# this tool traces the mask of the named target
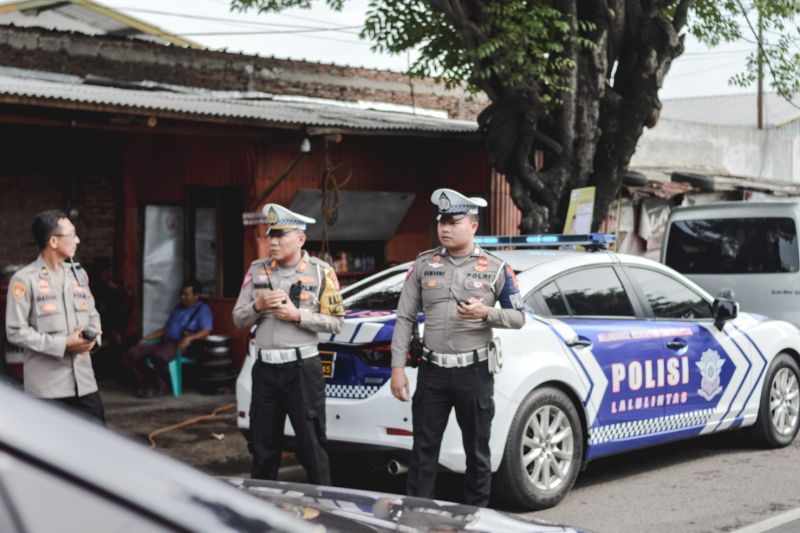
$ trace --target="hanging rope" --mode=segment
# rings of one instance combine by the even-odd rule
[[[338,211],[340,204],[340,197],[339,190],[345,186],[352,178],[352,170],[341,163],[334,165],[331,161],[327,137],[324,142],[325,160],[325,170],[322,177],[322,219],[322,241],[320,255],[322,260],[332,264],[333,259],[331,253],[329,239],[329,226],[334,224],[338,216]],[[347,176],[340,182],[336,174],[344,170]]]

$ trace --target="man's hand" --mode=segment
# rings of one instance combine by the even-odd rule
[[[259,289],[256,293],[256,298],[254,305],[256,311],[272,310],[286,302],[289,298],[283,290],[265,290]]]
[[[400,367],[392,368],[391,381],[390,385],[392,394],[399,400],[408,402],[410,398],[410,387],[404,368]]]
[[[191,339],[185,337],[179,342],[178,347],[184,354],[189,345],[191,341]]]
[[[285,292],[281,291],[275,291],[282,293],[285,297],[280,304],[272,309],[273,315],[280,320],[291,322],[300,322],[300,312]]]
[[[482,300],[474,297],[470,297],[468,303],[457,305],[457,312],[460,319],[467,320],[483,320],[488,316],[489,308],[483,304]]]
[[[95,340],[89,340],[82,338],[81,334],[84,328],[80,325],[68,335],[66,343],[66,351],[71,353],[78,354],[89,352],[93,347],[95,343]]]

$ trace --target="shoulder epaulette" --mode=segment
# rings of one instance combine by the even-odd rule
[[[422,252],[418,254],[417,258],[419,258],[425,255],[430,254],[436,253],[439,249],[438,247],[436,248],[430,249]]]
[[[484,254],[495,261],[499,264],[504,264],[505,262],[504,260],[483,248],[481,248],[482,255]]]
[[[325,268],[333,269],[333,267],[318,257],[313,256],[309,256],[309,262],[312,264],[318,265]]]

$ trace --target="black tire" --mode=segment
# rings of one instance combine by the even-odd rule
[[[646,175],[640,172],[636,171],[628,171],[623,175],[622,182],[624,185],[631,186],[642,187],[647,186],[649,181]]]
[[[787,446],[794,440],[800,427],[800,416],[798,416],[798,407],[800,400],[797,396],[800,383],[800,368],[797,363],[789,354],[780,353],[772,361],[767,371],[762,391],[757,421],[749,430],[750,435],[758,445],[767,448],[778,448]],[[778,426],[774,420],[774,416],[781,407],[784,414],[779,415]],[[771,404],[773,400],[781,401],[781,405],[772,410]],[[788,400],[784,397],[786,392],[791,392],[794,397]]]
[[[501,465],[495,477],[494,486],[498,498],[515,507],[536,510],[549,508],[559,503],[573,486],[580,468],[583,456],[583,429],[577,409],[569,397],[563,391],[553,388],[545,387],[533,391],[523,400],[515,415],[511,425]],[[559,435],[564,431],[565,438],[558,443],[546,442],[540,450],[544,449],[551,459],[555,459],[555,454],[564,453],[569,457],[562,457],[560,466],[566,466],[566,470],[550,488],[538,486],[531,479],[528,467],[524,465],[523,454],[532,452],[533,448],[523,442],[523,436],[534,438],[534,430],[530,425],[535,415],[538,419],[558,417],[557,412],[562,414]],[[553,467],[543,465],[549,457],[545,456],[543,462],[536,459],[529,463],[532,471],[536,473],[536,464],[539,463],[539,472],[553,472]],[[543,479],[539,478],[539,484],[544,485]]]
[[[715,190],[715,183],[713,177],[704,175],[687,172],[671,172],[671,181],[678,183],[686,183],[699,190],[709,192]]]

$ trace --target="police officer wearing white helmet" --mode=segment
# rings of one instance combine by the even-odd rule
[[[397,320],[392,339],[392,395],[407,402],[410,391],[404,368],[418,312],[422,310],[425,318],[424,345],[412,406],[413,446],[407,484],[408,495],[433,499],[441,441],[452,407],[462,433],[467,465],[463,498],[468,505],[487,506],[491,485],[491,456],[489,446],[491,423],[494,413],[493,393],[494,379],[488,362],[495,348],[492,327],[521,329],[525,321],[519,289],[512,269],[507,263],[477,246],[473,240],[478,227],[478,209],[487,205],[484,199],[465,196],[451,189],[437,189],[430,198],[438,208],[438,236],[442,246],[420,254],[409,270],[398,304]]]
[[[329,461],[326,448],[324,379],[317,344],[317,332],[338,333],[343,325],[344,310],[335,271],[326,263],[309,255],[302,247],[306,240],[305,229],[314,219],[294,212],[277,204],[268,204],[262,209],[267,218],[270,253],[270,258],[254,261],[245,277],[241,291],[233,312],[233,321],[239,328],[257,324],[254,341],[255,361],[252,372],[252,394],[250,417],[253,455],[252,478],[276,480],[280,465],[285,418],[288,414],[297,439],[298,459],[305,468],[309,483],[329,485],[331,481]]]

